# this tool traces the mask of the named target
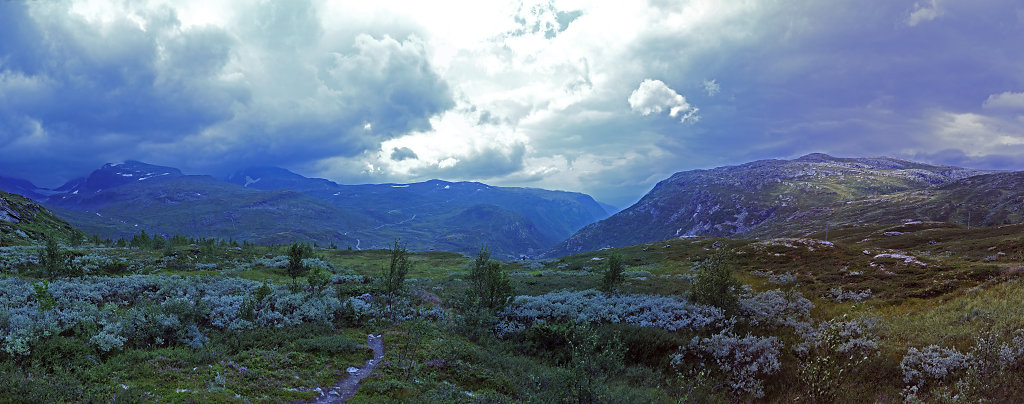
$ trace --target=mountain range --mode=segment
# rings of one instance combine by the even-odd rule
[[[660,182],[635,204],[604,220],[588,225],[552,249],[549,255],[554,256],[691,236],[748,237],[803,237],[832,227],[897,223],[916,220],[943,221],[966,225],[969,217],[973,217],[974,225],[991,225],[1024,221],[1019,206],[1024,197],[1024,173],[988,171],[926,164],[891,158],[838,158],[823,154],[811,154],[792,160],[762,160],[740,165],[679,172]]]
[[[425,181],[421,183],[344,185],[323,179],[308,178],[275,166],[243,169],[223,180],[208,176],[186,175],[176,169],[132,161],[108,165],[53,190],[38,188],[27,181],[0,177],[0,188],[34,198],[60,217],[90,233],[110,238],[131,236],[142,230],[157,234],[228,238],[271,244],[307,241],[359,249],[387,247],[396,237],[408,242],[411,249],[473,253],[486,243],[498,257],[557,256],[691,236],[759,238],[825,236],[828,229],[880,224],[885,225],[919,221],[936,221],[965,226],[989,226],[1024,222],[1024,172],[989,171],[921,163],[891,158],[838,158],[817,153],[790,160],[763,160],[732,166],[679,172],[662,181],[635,204],[614,214],[586,194],[528,188],[500,187],[474,182]]]
[[[87,175],[70,181],[56,189],[41,189],[24,180],[2,178],[0,188],[30,197],[46,205],[55,213],[87,232],[109,238],[129,237],[143,230],[156,234],[248,240],[264,244],[278,244],[301,241],[359,249],[387,247],[396,237],[408,242],[412,250],[436,249],[472,253],[487,244],[497,256],[506,258],[538,254],[587,224],[608,216],[609,212],[586,194],[527,188],[497,187],[475,182],[449,182],[436,180],[409,184],[341,185],[324,179],[308,178],[281,168],[270,167],[243,169],[224,180],[202,175],[186,175],[176,168],[129,161],[118,164],[107,164]]]

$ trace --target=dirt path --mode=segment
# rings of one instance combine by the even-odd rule
[[[349,377],[324,390],[321,396],[309,402],[317,404],[336,403],[343,403],[354,396],[359,387],[359,382],[364,378],[368,376],[374,371],[381,361],[384,355],[384,346],[382,336],[370,334],[367,338],[367,343],[373,352],[373,359],[367,360],[363,366],[359,368],[349,368]]]

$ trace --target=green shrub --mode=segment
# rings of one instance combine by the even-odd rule
[[[383,269],[382,282],[388,295],[393,297],[403,289],[405,278],[409,271],[410,267],[407,248],[407,243],[402,243],[396,238],[393,246],[390,250],[390,259],[389,266]]]
[[[345,352],[353,352],[359,349],[359,344],[351,339],[340,335],[322,335],[298,340],[294,342],[294,349],[305,352],[333,354]]]
[[[502,270],[499,262],[490,260],[490,252],[485,245],[479,252],[469,276],[471,287],[469,291],[471,299],[475,301],[477,308],[482,308],[495,312],[507,306],[514,293],[514,288],[508,275]]]
[[[728,314],[736,313],[738,305],[738,290],[741,286],[739,281],[734,277],[729,257],[720,249],[704,260],[696,263],[696,273],[690,293],[690,298],[693,303],[715,306],[722,309]]]
[[[292,279],[293,283],[295,282],[297,278],[305,274],[308,268],[305,267],[302,262],[306,255],[306,248],[305,248],[297,243],[293,243],[289,249],[287,273]]]
[[[667,369],[670,364],[671,357],[680,347],[688,344],[689,340],[676,333],[653,327],[639,327],[624,325],[610,325],[602,328],[602,335],[609,338],[612,333],[617,334],[621,340],[624,347],[624,359],[626,364],[635,365],[642,365],[656,369]]]
[[[607,258],[607,268],[604,272],[602,278],[601,291],[610,292],[619,286],[624,281],[624,276],[623,259],[621,255],[613,254]]]

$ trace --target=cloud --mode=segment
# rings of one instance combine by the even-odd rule
[[[1024,92],[1016,93],[1010,91],[991,95],[983,102],[983,108],[988,109],[1015,110],[1024,112]]]
[[[652,114],[658,114],[668,108],[670,117],[679,117],[682,123],[699,121],[699,109],[691,106],[684,97],[659,80],[646,79],[629,96],[628,101],[632,110],[646,116]]]
[[[912,27],[916,26],[922,22],[935,20],[943,15],[943,10],[939,4],[939,0],[928,0],[924,1],[919,1],[914,4],[914,8],[907,17],[906,24]]]
[[[702,83],[705,91],[707,95],[713,97],[721,92],[721,88],[714,78],[711,80],[706,80]]]
[[[1024,125],[1018,105],[1023,54],[1011,51],[1024,33],[1019,4],[1013,0],[880,2],[869,7],[856,0],[649,1],[509,0],[496,3],[463,0],[356,2],[313,0],[248,3],[236,0],[114,1],[81,2],[0,1],[0,141],[0,174],[25,177],[49,185],[87,172],[105,162],[133,159],[180,167],[190,173],[230,173],[245,165],[276,165],[341,182],[408,182],[436,176],[590,192],[616,205],[626,205],[672,172],[822,151],[843,155],[930,155],[946,149],[963,151],[973,159],[1014,150],[1014,139]],[[1009,169],[1014,163],[992,157]]]
[[[325,6],[307,0],[232,9],[216,25],[184,22],[178,8],[141,2],[119,3],[3,2],[0,6],[0,33],[5,39],[0,52],[0,169],[11,174],[32,165],[53,166],[54,176],[78,175],[107,161],[137,159],[206,172],[228,172],[244,165],[297,165],[329,156],[355,156],[380,147],[380,142],[412,131],[429,129],[429,118],[455,105],[448,84],[432,67],[426,43],[412,33],[402,37],[333,31],[324,27],[319,10]],[[49,161],[40,161],[41,152],[25,153],[29,143],[55,152]],[[72,156],[59,157],[64,150]]]
[[[392,152],[390,156],[391,160],[398,161],[409,159],[417,159],[418,157],[414,151],[407,147],[393,147]]]

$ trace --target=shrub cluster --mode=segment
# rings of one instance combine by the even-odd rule
[[[859,291],[849,290],[845,290],[841,288],[832,288],[825,297],[836,302],[846,302],[850,301],[855,302],[861,302],[871,297],[872,293],[871,289],[867,289]]]
[[[537,321],[569,321],[577,323],[625,323],[643,327],[655,327],[671,331],[682,330],[700,330],[717,324],[725,319],[723,311],[715,307],[696,305],[677,297],[626,294],[610,296],[594,290],[579,291],[563,290],[537,296],[519,296],[514,299],[510,307],[501,313],[501,317],[510,322],[527,325]]]
[[[786,326],[794,328],[797,332],[802,333],[810,327],[810,313],[815,305],[795,290],[786,292],[776,289],[747,297],[743,297],[738,300],[739,312],[748,318],[751,324],[755,326]]]
[[[743,337],[737,336],[729,328],[708,337],[695,337],[686,348],[687,352],[707,360],[712,360],[726,377],[729,388],[737,395],[748,394],[756,398],[764,397],[763,384],[763,377],[777,372],[780,368],[779,356],[781,344],[776,337],[762,337],[749,334]],[[686,351],[674,355],[672,361],[674,366],[681,367],[685,364]]]
[[[790,284],[795,283],[798,279],[797,275],[788,272],[781,274],[775,274],[769,271],[753,270],[750,274],[761,277],[767,278],[770,283],[782,286]]]
[[[206,340],[205,334],[211,329],[238,330],[259,327],[280,327],[311,323],[328,325],[338,321],[341,315],[357,318],[377,317],[381,308],[354,297],[339,298],[335,293],[309,293],[238,278],[203,278],[171,276],[133,275],[124,277],[99,277],[66,279],[34,284],[24,280],[10,278],[0,279],[0,349],[10,355],[28,355],[34,342],[52,335],[74,333],[105,351],[131,346],[167,345],[180,343],[194,347],[202,346]],[[444,310],[416,308],[404,302],[396,313],[397,318],[444,318]]]

